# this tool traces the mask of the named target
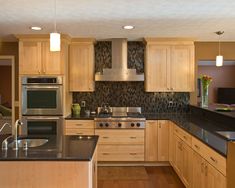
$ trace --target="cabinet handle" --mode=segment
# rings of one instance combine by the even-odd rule
[[[195,144],[194,143],[195,148],[199,150],[201,148]]]
[[[160,123],[159,128],[161,128],[161,124]]]
[[[185,136],[182,137],[186,140],[187,140],[187,137]]]
[[[102,153],[102,155],[109,155],[109,153]]]
[[[217,160],[212,157],[209,158],[215,163],[217,163]]]
[[[209,166],[205,165],[205,176],[207,176],[208,172],[208,167]]]
[[[170,90],[173,90],[173,88],[170,88]]]
[[[136,139],[136,137],[130,137],[130,139]]]
[[[38,71],[39,75],[41,73],[39,69]]]
[[[105,136],[102,138],[106,139],[110,138]]]
[[[137,155],[137,153],[128,153],[131,155]]]
[[[204,163],[202,161],[201,166],[201,172],[204,173]]]
[[[76,124],[76,126],[83,126],[83,124]]]
[[[83,135],[83,133],[79,133],[81,132],[75,134],[79,135]]]

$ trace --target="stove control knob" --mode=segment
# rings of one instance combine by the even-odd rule
[[[108,127],[110,125],[107,123],[105,123],[105,126]]]
[[[134,127],[135,124],[133,123],[131,123],[131,127]]]
[[[120,123],[118,123],[118,127],[121,127],[123,125]]]
[[[99,126],[102,127],[103,127],[103,123],[100,123]]]
[[[137,123],[137,127],[140,127],[140,123]]]

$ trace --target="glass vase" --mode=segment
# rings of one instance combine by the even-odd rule
[[[201,102],[201,107],[206,108],[208,108],[208,102],[209,98],[208,97],[209,85],[202,85],[202,89]]]

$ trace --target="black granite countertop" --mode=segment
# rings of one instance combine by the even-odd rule
[[[65,120],[95,120],[93,119],[97,116],[96,115],[92,115],[88,116],[82,115],[77,116],[73,115],[70,115],[66,117]]]
[[[43,145],[38,147],[30,148],[27,150],[20,149],[16,151],[9,148],[5,150],[0,149],[0,161],[57,161],[89,161],[92,159],[98,140],[98,136],[52,136],[48,135],[43,137],[44,138],[49,139],[47,143]],[[33,138],[42,138],[41,136],[30,136]],[[4,135],[0,135],[0,140],[4,139]],[[22,138],[24,137],[19,137]]]

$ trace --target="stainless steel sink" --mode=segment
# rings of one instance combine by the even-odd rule
[[[21,148],[29,148],[38,147],[43,145],[47,143],[48,141],[48,139],[44,138],[20,138],[16,141],[18,142],[18,147]],[[15,140],[11,137],[9,137],[5,139],[2,143],[2,149],[13,148],[15,143]]]

